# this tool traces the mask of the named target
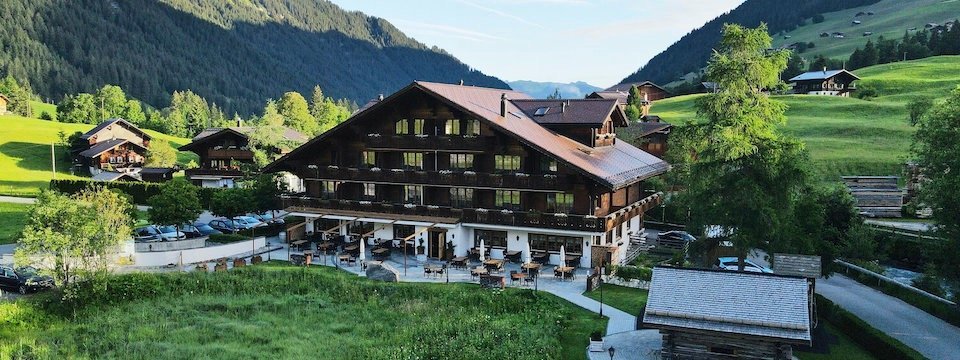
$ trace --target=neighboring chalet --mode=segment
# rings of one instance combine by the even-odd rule
[[[91,177],[91,181],[108,182],[122,181],[125,182],[138,182],[142,179],[137,178],[134,174],[125,172],[103,171]]]
[[[151,137],[131,123],[119,118],[104,121],[89,131],[81,135],[72,145],[72,151],[75,155],[75,163],[88,170],[91,175],[96,175],[104,171],[128,173],[137,173],[143,165]]]
[[[669,135],[672,129],[673,125],[662,121],[660,117],[656,115],[647,115],[642,117],[640,122],[634,125],[639,127],[639,138],[641,142],[639,146],[641,149],[662,159],[668,148],[668,143]]]
[[[157,183],[172,180],[174,174],[178,169],[168,168],[145,167],[140,170],[139,175],[142,181],[147,182],[155,182]]]
[[[645,82],[617,84],[603,91],[606,92],[622,92],[628,94],[631,87],[636,86],[639,90],[644,101],[651,102],[663,99],[669,97],[669,92],[660,86],[649,81],[643,81]]]
[[[812,289],[804,277],[720,270],[656,267],[653,271],[648,300],[643,316],[643,327],[659,329],[663,337],[662,359],[792,359],[792,345],[812,345]]]
[[[482,239],[492,258],[518,257],[529,242],[534,261],[560,264],[559,249],[563,248],[568,257],[562,261],[574,266],[590,266],[622,259],[631,233],[643,232],[643,212],[659,203],[661,198],[646,187],[643,180],[666,172],[670,165],[616,137],[615,129],[628,126],[624,112],[615,100],[534,100],[516,91],[418,81],[357,113],[349,119],[267,166],[265,172],[290,171],[302,179],[307,192],[283,197],[284,206],[294,215],[307,217],[306,232],[362,235],[372,240],[423,241],[423,256],[436,259],[468,255]]]
[[[221,188],[226,187],[234,187],[235,181],[243,176],[242,168],[243,164],[251,164],[255,161],[253,151],[248,148],[249,136],[247,136],[257,128],[248,126],[239,126],[223,128],[212,128],[204,130],[193,138],[191,143],[181,146],[179,151],[190,151],[196,153],[200,159],[198,168],[185,170],[186,177],[196,186]],[[305,142],[307,137],[291,129],[285,129],[283,136],[292,141]]]
[[[789,81],[793,86],[793,93],[798,94],[821,95],[839,96],[848,97],[856,88],[853,82],[861,79],[845,69],[837,70],[827,70],[825,68],[821,71],[814,71],[801,74],[790,79]]]
[[[0,115],[6,114],[7,112],[8,105],[10,101],[8,97],[1,93],[0,94]]]

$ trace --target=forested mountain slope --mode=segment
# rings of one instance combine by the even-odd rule
[[[284,91],[295,90],[305,94],[318,83],[329,96],[351,99],[361,104],[380,93],[389,93],[415,80],[454,82],[464,80],[466,84],[507,88],[504,82],[474,70],[440,49],[428,47],[406,36],[387,21],[357,12],[349,12],[323,0],[5,0],[0,4],[0,71],[30,82],[34,90],[44,97],[59,101],[64,94],[92,91],[105,84],[118,84],[132,96],[155,106],[168,103],[172,91],[190,89],[224,108],[227,113],[238,112],[244,115],[258,111],[266,98],[278,98]]]
[[[880,0],[815,0],[793,1],[763,0],[747,0],[737,8],[714,19],[686,35],[662,52],[654,57],[636,72],[626,77],[620,83],[636,82],[649,80],[661,84],[669,83],[688,73],[697,71],[705,65],[711,54],[711,50],[720,40],[722,24],[733,23],[755,28],[762,22],[766,22],[770,33],[793,30],[803,21],[815,15],[875,3]]]

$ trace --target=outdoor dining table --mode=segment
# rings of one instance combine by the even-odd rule
[[[451,265],[454,267],[460,268],[464,268],[467,266],[467,262],[468,258],[465,256],[458,256],[460,257],[456,257],[451,260]]]
[[[293,242],[290,244],[298,250],[298,251],[302,250],[302,246],[308,242],[307,240],[298,240]]]
[[[526,271],[533,270],[538,270],[541,268],[541,264],[533,262],[529,263],[525,263],[521,265],[521,269]]]
[[[575,272],[574,274],[575,267],[567,266],[559,266],[554,270],[558,273],[562,275],[562,278],[566,278],[569,276],[571,279],[574,278]]]
[[[565,265],[569,266],[569,263],[577,261],[581,257],[578,255],[566,255],[565,259],[564,264]]]
[[[321,243],[317,245],[318,251],[325,253],[327,253],[333,246],[334,248],[334,243],[330,241],[326,241]]]
[[[510,274],[512,282],[520,281],[522,282],[524,278],[525,278],[527,274],[522,272],[518,272],[516,273],[512,273]]]
[[[471,277],[474,277],[482,275],[486,275],[488,274],[488,270],[486,268],[482,267],[471,268]]]
[[[344,251],[347,252],[355,252],[359,250],[359,244],[357,243],[351,243],[353,244],[344,247]]]
[[[487,269],[489,271],[502,271],[503,267],[504,261],[500,259],[489,259],[485,261],[484,260],[483,264]]]
[[[443,270],[441,266],[435,265],[425,265],[424,268],[425,275],[435,274],[435,275],[439,276],[442,270]]]

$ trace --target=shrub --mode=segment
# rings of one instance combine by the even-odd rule
[[[39,119],[43,120],[52,121],[53,119],[52,115],[49,113],[45,111],[44,111],[40,113]]]
[[[856,93],[857,98],[865,100],[869,100],[880,95],[875,88],[865,86],[861,86]]]
[[[821,23],[825,20],[824,16],[821,14],[817,14],[812,17],[812,21],[814,24]]]
[[[74,194],[79,192],[84,189],[93,185],[104,186],[108,188],[120,190],[129,195],[134,203],[143,205],[147,204],[147,199],[159,193],[162,184],[157,183],[137,182],[97,182],[85,179],[77,180],[68,180],[58,179],[50,181],[50,188],[66,194]],[[208,208],[214,194],[222,190],[218,188],[198,188],[201,205]]]
[[[614,268],[616,277],[624,281],[634,279],[646,281],[650,281],[652,277],[652,269],[644,267],[638,267],[632,266],[626,265],[628,266],[618,266]]]
[[[209,241],[219,243],[230,243],[249,240],[250,238],[249,236],[237,233],[239,234],[214,234],[209,236]]]

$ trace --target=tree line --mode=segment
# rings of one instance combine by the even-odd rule
[[[237,126],[244,123],[254,125],[270,123],[276,125],[290,127],[310,137],[325,131],[346,119],[356,108],[356,104],[346,99],[336,100],[325,95],[319,86],[315,86],[309,104],[301,94],[293,91],[285,93],[278,101],[268,100],[261,115],[242,119],[238,113],[229,118],[217,103],[212,103],[190,90],[175,91],[168,106],[158,109],[145,105],[140,101],[128,96],[119,85],[105,85],[94,93],[83,93],[67,95],[57,106],[56,120],[62,122],[96,124],[104,120],[114,118],[122,118],[142,128],[155,130],[170,135],[180,137],[192,137],[207,128]]]

